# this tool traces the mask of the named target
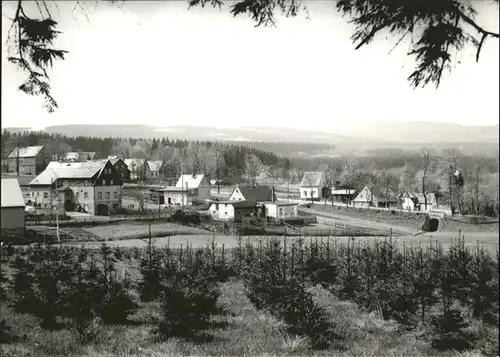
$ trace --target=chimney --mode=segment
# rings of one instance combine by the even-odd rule
[[[275,201],[275,189],[273,185],[272,188],[272,199],[271,197],[273,204]]]

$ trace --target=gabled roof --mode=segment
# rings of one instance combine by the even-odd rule
[[[81,152],[82,156],[86,156],[86,159],[93,160],[96,155],[96,152]]]
[[[207,178],[202,174],[195,175],[189,174],[182,174],[176,183],[175,187],[186,187],[189,189],[193,189],[198,188],[203,180]]]
[[[42,150],[43,146],[30,146],[26,147],[20,148],[16,148],[9,154],[8,158],[16,158],[17,156],[22,157],[35,157]]]
[[[135,164],[135,167],[139,167],[139,166],[143,165],[144,161],[143,159],[131,158],[127,159],[122,160],[124,161],[124,162],[128,167],[131,171]]]
[[[302,180],[300,184],[300,187],[311,187],[320,186],[321,181],[323,177],[323,172],[305,172]]]
[[[239,186],[237,187],[247,202],[254,204],[258,202],[268,202],[273,200],[273,195],[272,188],[267,186]]]
[[[147,161],[148,164],[151,171],[159,171],[161,168],[163,164],[164,163],[160,160],[156,160],[154,161]]]
[[[31,182],[30,185],[49,185],[58,179],[88,179],[99,173],[105,166],[108,161],[106,158],[102,160],[98,160],[79,162],[58,162],[56,161],[50,162],[46,169]]]
[[[2,178],[1,181],[1,208],[14,207],[25,207],[25,204],[22,192],[19,185],[18,180],[14,178],[10,179],[6,179]]]

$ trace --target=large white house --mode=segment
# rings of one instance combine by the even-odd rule
[[[109,160],[95,160],[97,161],[74,162],[51,162],[44,171],[29,184],[31,203],[41,208],[63,208],[67,211],[81,210],[96,215],[108,215],[110,211],[117,210],[122,207],[122,180]]]
[[[25,227],[25,204],[22,192],[21,191],[18,180],[15,178],[1,178],[1,223],[0,227],[2,230],[9,229],[21,229]]]
[[[300,185],[300,200],[319,200],[323,197],[324,181],[324,177],[323,172],[305,172]]]

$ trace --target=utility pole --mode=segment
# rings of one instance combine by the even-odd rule
[[[449,187],[450,205],[451,215],[452,217],[454,213],[453,210],[453,205],[452,188],[452,166],[450,163],[449,170]]]

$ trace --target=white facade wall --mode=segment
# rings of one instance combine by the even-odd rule
[[[404,197],[402,201],[402,209],[405,210],[410,211],[414,211],[415,209],[415,204],[413,200],[407,197]]]
[[[232,204],[222,203],[212,203],[209,210],[211,215],[213,219],[218,220],[234,220],[235,216],[235,212],[234,207]]]
[[[95,209],[94,214],[97,210],[97,206],[100,204],[106,204],[110,210],[118,209],[122,207],[121,203],[122,201],[122,190],[120,185],[116,185],[108,186],[94,186],[94,205]]]
[[[230,197],[229,200],[241,201],[246,199],[245,198],[237,186],[233,192]]]
[[[164,192],[164,204],[169,205],[177,205],[182,206],[182,205],[186,206],[192,204],[192,197],[186,192],[170,192],[166,191],[168,192]]]
[[[31,205],[36,205],[34,204],[40,205],[41,208],[50,208],[55,199],[55,191],[51,190],[51,186],[38,186],[29,188],[26,197],[30,196],[26,202],[31,199]]]
[[[302,187],[301,185],[300,190],[300,198],[304,200],[311,199],[311,192],[312,194],[312,198],[314,199],[318,199],[322,198],[322,191],[321,187],[318,186],[314,187]]]
[[[279,219],[297,217],[298,214],[297,209],[297,205],[281,205],[271,204],[273,203],[267,204],[266,202],[265,206],[266,210],[266,216]]]

